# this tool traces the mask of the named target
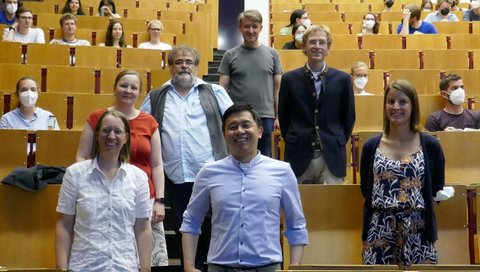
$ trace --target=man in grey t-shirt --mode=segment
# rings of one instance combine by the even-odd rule
[[[444,131],[462,130],[466,128],[475,129],[480,129],[480,112],[467,109],[463,107],[465,100],[465,96],[464,85],[461,77],[455,74],[449,74],[441,80],[439,85],[440,89],[440,94],[445,100],[445,108],[431,114],[426,121],[425,128],[429,131],[439,131],[446,130]]]
[[[262,16],[258,10],[246,10],[240,14],[238,18],[239,30],[242,34],[243,38],[243,43],[227,51],[222,60],[218,71],[221,74],[219,84],[227,90],[234,103],[240,102],[250,104],[258,113],[262,120],[262,124],[264,129],[258,144],[258,148],[263,155],[271,156],[271,134],[275,126],[278,128],[277,113],[277,102],[280,85],[282,69],[278,52],[274,49],[262,44],[257,40],[262,29]]]

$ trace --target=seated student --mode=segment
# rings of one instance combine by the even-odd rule
[[[58,44],[74,46],[90,46],[90,42],[86,40],[76,38],[75,33],[77,29],[77,24],[76,26],[77,20],[74,14],[68,13],[64,13],[60,18],[59,22],[62,29],[62,39],[52,39],[49,44]]]
[[[432,11],[434,6],[431,0],[422,0],[421,8],[423,12],[424,11],[428,12]]]
[[[83,10],[82,5],[80,0],[67,0],[61,12],[62,14],[69,13],[73,14],[74,15],[85,15],[85,13]]]
[[[437,22],[442,21],[455,22],[459,21],[458,17],[454,14],[451,12],[452,4],[451,0],[439,0],[437,3],[437,11],[433,12],[429,14],[425,17],[424,21],[429,22]]]
[[[290,18],[290,24],[284,27],[280,30],[280,35],[288,35],[292,34],[292,30],[294,25],[298,24],[303,24],[307,29],[311,24],[307,10],[297,9],[291,13]]]
[[[402,23],[399,24],[397,28],[397,34],[405,35],[410,34],[436,34],[438,33],[434,25],[431,23],[420,20],[421,16],[421,7],[415,4],[409,4],[403,9],[402,16]]]
[[[5,10],[1,11],[0,12],[0,24],[12,25],[15,21],[16,20],[15,13],[18,7],[18,1],[16,0],[2,0],[5,5]]]
[[[0,120],[0,128],[5,129],[16,129],[39,130],[50,130],[48,129],[60,130],[56,119],[53,113],[42,109],[35,105],[38,98],[39,94],[35,80],[29,77],[21,77],[16,84],[16,95],[20,102],[17,108],[3,115]]]
[[[377,34],[379,33],[380,23],[376,14],[372,12],[369,12],[364,15],[363,20],[361,33],[358,34],[361,35],[366,35]]]
[[[106,34],[105,43],[99,43],[99,46],[109,46],[119,48],[132,48],[132,46],[126,44],[124,36],[123,26],[121,22],[119,20],[113,19],[114,20],[110,20],[109,25],[108,25]]]
[[[98,11],[98,16],[106,16],[110,18],[110,19],[117,18],[121,18],[121,16],[120,15],[116,13],[116,9],[115,4],[113,0],[102,0],[99,2]]]
[[[365,88],[368,82],[368,66],[364,62],[356,61],[351,67],[351,78],[352,78],[354,94],[357,95],[373,95],[373,94],[366,91]]]
[[[292,29],[292,34],[293,40],[289,42],[285,43],[282,49],[302,49],[303,47],[303,33],[305,32],[306,28],[305,26],[300,24],[296,24]]]
[[[480,112],[466,109],[462,106],[465,101],[465,94],[463,81],[459,75],[453,74],[447,74],[439,83],[440,94],[445,100],[445,108],[431,114],[427,119],[425,127],[428,131],[443,131],[462,130],[467,128],[472,129],[480,129]]]
[[[471,9],[464,11],[463,20],[466,21],[480,21],[480,1],[475,1],[477,0],[473,1],[470,4]]]
[[[31,28],[33,21],[33,16],[31,10],[25,7],[21,7],[16,10],[15,14],[16,18],[15,23],[8,27],[4,29],[2,41],[10,42],[33,43],[45,43],[45,38],[43,30],[40,28]]]
[[[161,33],[163,30],[163,24],[158,20],[152,20],[147,23],[147,28],[149,35],[149,41],[145,42],[139,44],[138,48],[149,49],[167,50],[171,50],[172,46],[166,43],[164,43],[160,41]]]

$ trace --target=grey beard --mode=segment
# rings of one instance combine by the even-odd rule
[[[172,84],[176,87],[178,87],[182,89],[188,89],[193,87],[196,79],[189,73],[182,73],[175,75],[172,79]]]

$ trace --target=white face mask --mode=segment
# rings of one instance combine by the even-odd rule
[[[368,20],[364,22],[364,27],[367,29],[371,30],[373,29],[375,25],[375,21],[369,20]]]
[[[38,98],[38,92],[29,90],[21,93],[20,94],[20,101],[22,105],[26,107],[30,107],[35,106],[35,104]]]
[[[303,41],[303,33],[299,34],[296,34],[295,36],[295,40],[300,43],[304,42]]]
[[[455,105],[462,105],[465,101],[465,91],[461,88],[457,88],[459,89],[456,89],[450,93],[449,100]]]
[[[359,77],[354,80],[354,81],[355,86],[359,89],[361,90],[365,90],[364,89],[368,81],[368,77]]]
[[[308,28],[309,27],[313,24],[312,23],[310,19],[306,19],[303,21],[303,25]]]
[[[10,3],[6,5],[6,11],[10,14],[14,14],[16,11],[18,7],[18,4],[16,4]]]

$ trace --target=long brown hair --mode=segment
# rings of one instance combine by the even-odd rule
[[[419,131],[418,125],[419,123],[419,119],[420,113],[418,96],[415,88],[409,81],[402,79],[398,79],[389,84],[385,91],[384,97],[383,110],[383,128],[386,135],[388,135],[390,131],[390,122],[387,116],[386,107],[387,100],[387,96],[390,90],[394,89],[404,94],[408,97],[410,101],[412,106],[412,110],[410,120],[410,131],[415,133]]]

